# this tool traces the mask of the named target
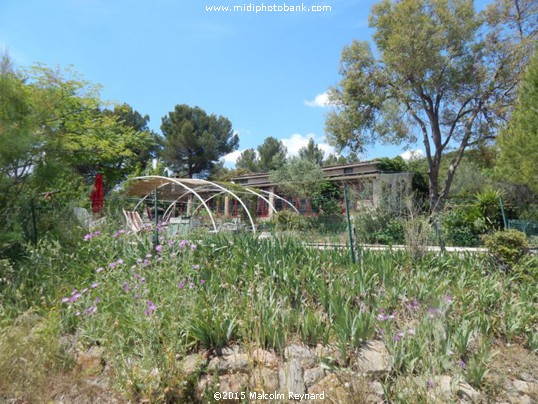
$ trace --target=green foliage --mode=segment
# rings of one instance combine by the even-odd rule
[[[261,145],[257,147],[258,163],[258,171],[263,172],[267,172],[277,170],[285,164],[286,160],[287,149],[281,141],[273,137],[267,137]]]
[[[323,181],[318,184],[318,187],[310,195],[313,211],[317,212],[323,215],[338,215],[341,211],[341,202],[343,198],[342,191],[334,182]]]
[[[504,231],[500,231],[490,234],[484,236],[483,239],[485,245],[496,260],[502,265],[509,267],[509,268],[516,264],[528,253],[529,247],[527,239],[525,234],[515,229],[509,229]]]
[[[252,148],[243,151],[239,157],[236,162],[236,168],[239,170],[244,170],[245,173],[254,173],[260,171],[259,163],[256,151]]]
[[[480,14],[476,13],[472,0],[406,0],[402,1],[382,0],[373,7],[369,22],[374,31],[373,37],[377,50],[373,51],[367,42],[356,41],[343,49],[340,67],[341,80],[338,86],[330,90],[329,97],[337,108],[327,116],[326,130],[332,142],[342,148],[348,147],[356,151],[377,140],[386,142],[412,144],[417,142],[417,133],[425,147],[429,178],[429,197],[432,211],[441,211],[449,193],[455,172],[467,148],[472,144],[483,143],[495,134],[497,128],[509,114],[509,108],[515,97],[515,89],[535,42],[534,16],[538,11],[535,1],[529,0],[518,6],[511,2],[495,2]],[[448,145],[456,145],[456,150],[446,171],[444,184],[440,176],[441,164]]]
[[[162,118],[161,130],[165,138],[162,154],[162,158],[177,175],[184,176],[191,178],[196,174],[203,175],[212,169],[221,157],[237,149],[239,142],[239,138],[233,131],[231,122],[223,116],[209,115],[199,107],[193,107],[183,104],[176,106],[172,112]]]
[[[298,154],[299,158],[304,159],[311,161],[319,166],[321,166],[323,162],[324,151],[319,148],[316,144],[313,138],[310,138],[307,146],[301,148]]]
[[[322,183],[325,177],[323,172],[317,164],[307,159],[302,159],[297,157],[293,157],[275,171],[270,171],[270,181],[276,183],[278,188],[284,192],[292,196],[309,197],[318,189],[320,183]]]
[[[527,184],[538,194],[538,187],[537,182],[538,170],[538,118],[536,112],[536,105],[538,105],[538,51],[534,55],[528,67],[519,89],[519,98],[508,125],[498,138],[499,155],[498,165],[496,169],[499,176],[513,182]]]

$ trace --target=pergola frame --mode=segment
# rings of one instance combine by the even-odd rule
[[[265,201],[273,212],[277,211],[273,203],[266,197],[259,192],[261,192],[282,200],[292,207],[296,212],[297,210],[290,202],[275,194],[267,191],[259,190],[255,191],[237,184],[233,184],[234,190],[227,189],[224,184],[201,179],[185,179],[160,176],[141,176],[127,180],[130,184],[126,190],[130,195],[142,197],[135,207],[135,211],[151,195],[157,192],[161,192],[167,195],[170,203],[164,214],[165,217],[175,205],[180,200],[192,194],[201,204],[191,213],[193,214],[203,206],[208,214],[214,231],[219,232],[212,212],[207,203],[214,198],[223,194],[231,197],[236,200],[243,207],[245,212],[249,219],[252,228],[252,232],[256,234],[256,226],[253,218],[247,206],[238,195],[240,193],[246,193],[255,195]],[[176,193],[175,186],[179,186],[180,190]],[[213,194],[208,197],[203,196],[208,193]],[[241,190],[236,190],[239,186]]]

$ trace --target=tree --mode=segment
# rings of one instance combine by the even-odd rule
[[[536,19],[538,4],[535,0],[499,0],[480,13],[475,12],[472,0],[383,0],[374,6],[370,19],[370,26],[375,29],[374,40],[378,51],[374,54],[368,43],[355,41],[343,50],[340,71],[343,78],[337,87],[330,90],[330,100],[337,108],[328,115],[326,125],[330,140],[338,146],[359,150],[372,141],[380,139],[386,142],[413,144],[419,137],[424,145],[428,164],[429,196],[432,213],[441,210],[449,193],[455,172],[465,152],[469,148],[486,143],[495,137],[497,129],[507,117],[514,99],[516,86],[519,81],[536,35]],[[444,153],[451,149],[456,150],[447,170],[444,182],[440,183],[440,168]]]
[[[278,184],[279,189],[281,189],[293,196],[304,197],[309,196],[316,191],[321,183],[324,182],[324,174],[319,165],[309,159],[293,157],[276,170],[270,172],[270,181]]]
[[[276,170],[284,165],[286,158],[287,150],[283,143],[277,139],[273,137],[267,137],[264,141],[257,149],[258,153],[258,164],[260,172],[268,172],[274,170]]]
[[[360,160],[356,152],[351,152],[346,155],[347,156],[335,154],[329,154],[323,163],[323,166],[344,165],[359,162]]]
[[[538,52],[535,52],[534,56],[524,77],[519,90],[519,97],[514,112],[508,125],[498,138],[499,156],[497,169],[501,177],[508,179],[512,182],[526,184],[538,195]]]
[[[248,173],[254,173],[259,171],[259,161],[256,152],[252,147],[243,151],[239,157],[236,162],[236,168],[243,170]]]
[[[212,169],[221,157],[237,149],[239,139],[232,129],[232,124],[227,118],[213,114],[209,115],[199,107],[193,107],[184,104],[176,105],[175,109],[162,119],[161,129],[165,138],[162,153],[163,159],[176,174],[192,178],[196,174],[205,175]]]
[[[318,145],[314,141],[311,137],[306,147],[304,147],[299,150],[299,157],[307,159],[315,163],[320,166],[322,165],[324,156],[324,151],[320,149]]]

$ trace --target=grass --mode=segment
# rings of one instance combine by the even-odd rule
[[[38,391],[55,372],[72,367],[61,347],[52,343],[42,352],[35,352],[42,338],[54,341],[61,335],[76,334],[85,347],[99,345],[105,349],[107,362],[114,371],[114,386],[123,396],[134,401],[142,399],[161,400],[166,393],[180,398],[192,394],[193,381],[186,381],[176,358],[201,349],[218,352],[227,345],[261,346],[281,353],[287,344],[298,341],[313,347],[318,343],[336,346],[339,351],[338,366],[350,366],[352,356],[365,340],[383,338],[393,358],[392,391],[396,399],[400,380],[409,375],[457,375],[477,387],[483,385],[493,353],[492,340],[517,341],[537,351],[538,278],[534,260],[523,265],[523,269],[507,274],[496,269],[488,257],[480,255],[425,255],[415,260],[405,252],[362,252],[361,264],[350,264],[347,250],[305,248],[296,238],[258,240],[250,235],[194,235],[187,240],[162,236],[158,250],[153,250],[150,238],[140,239],[111,231],[80,242],[77,251],[66,251],[52,241],[30,248],[27,260],[1,289],[4,324],[0,344],[0,397],[19,397],[21,393],[15,386],[28,386],[28,397],[41,398],[43,393]],[[35,333],[20,312],[35,307],[46,327]],[[9,363],[24,363],[24,358],[34,365],[26,371],[22,366],[9,371]],[[23,341],[15,350],[12,340]]]

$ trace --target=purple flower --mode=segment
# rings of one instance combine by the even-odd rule
[[[130,287],[127,282],[123,282],[122,285],[122,286],[125,291],[125,292],[129,292],[130,291]]]
[[[94,300],[94,303],[98,303],[100,300],[97,296]]]
[[[187,240],[181,240],[178,245],[179,248],[183,250],[184,249],[189,245],[189,241]]]
[[[158,253],[161,253],[163,249],[163,246],[159,244],[159,245],[156,246],[155,249]]]
[[[135,272],[134,277],[135,279],[139,279],[140,278],[140,274],[136,273]]]
[[[100,272],[104,271],[104,268],[101,267],[96,269],[96,273],[100,273]]]
[[[88,288],[86,288],[82,290],[81,293],[82,294],[86,293],[88,290]]]
[[[183,281],[179,282],[178,287],[179,289],[183,289],[185,285],[185,283],[186,282]]]
[[[169,239],[167,242],[168,246],[171,247],[173,246],[174,242],[172,239]]]
[[[90,234],[86,234],[84,237],[84,241],[88,241],[91,240],[91,239],[93,236],[91,233]]]
[[[194,283],[192,282],[190,284],[189,282],[189,287],[191,290],[194,286]]]
[[[146,281],[145,277],[141,277],[143,278],[140,278],[140,283],[145,283]]]
[[[203,284],[201,285],[205,284],[205,280],[203,279],[201,279],[200,282],[200,284]]]
[[[462,360],[461,359],[458,363],[460,367],[465,368],[466,368],[466,363]]]
[[[98,287],[99,285],[100,284],[95,282],[91,284],[91,288],[94,289]]]
[[[428,389],[431,389],[435,387],[435,383],[430,379],[429,381],[428,379],[427,385]]]
[[[117,265],[117,263],[115,262],[111,262],[113,263],[109,263],[108,266],[112,269],[114,269]]]
[[[150,316],[151,315],[155,312],[156,308],[156,307],[152,301],[150,300],[147,301],[148,308],[145,312],[146,316]]]
[[[446,294],[444,298],[445,300],[445,302],[449,303],[449,304],[453,302],[453,299],[451,295],[450,294]]]
[[[199,265],[193,265],[193,269],[197,270],[201,268],[200,267]]]
[[[69,303],[73,303],[77,300],[82,296],[80,293],[75,293],[77,294],[72,295],[70,299],[69,297]]]
[[[412,299],[414,300],[409,304],[408,303],[408,308],[412,310],[416,310],[420,308],[420,305],[416,299]]]
[[[97,310],[98,309],[94,306],[92,306],[88,307],[85,311],[85,312],[87,315],[91,315],[95,313]]]
[[[151,261],[149,259],[145,259],[143,263],[146,267],[151,265]]]
[[[404,332],[401,332],[397,333],[394,337],[394,341],[397,342],[405,336],[405,333]]]
[[[99,231],[97,231],[93,233],[93,236],[98,236],[102,233]]]
[[[136,260],[137,264],[140,264],[144,261],[140,258],[137,258]]]
[[[65,298],[62,298],[61,302],[64,303],[68,302],[70,299],[67,297],[63,297]]]
[[[195,244],[191,244],[190,247],[191,251],[195,251],[197,247]]]
[[[120,265],[124,263],[125,262],[121,259],[119,259],[115,262],[119,265]]]
[[[80,316],[81,315],[80,311],[77,311],[75,314],[75,316]]]

